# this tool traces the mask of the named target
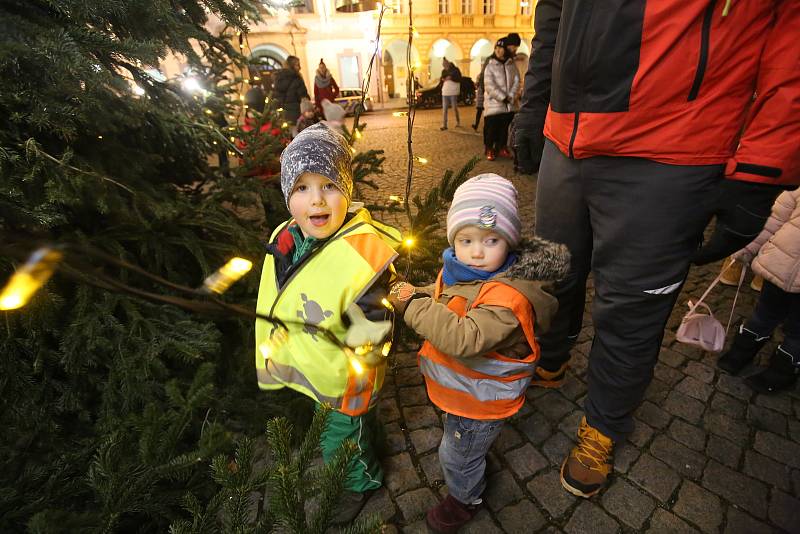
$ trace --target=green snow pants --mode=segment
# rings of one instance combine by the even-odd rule
[[[348,439],[354,442],[358,449],[355,456],[348,467],[348,474],[344,486],[346,490],[361,493],[379,488],[383,479],[383,473],[377,458],[375,448],[375,434],[377,422],[376,410],[372,409],[362,416],[352,417],[334,410],[329,413],[325,429],[321,437],[321,446],[324,462],[329,463],[337,450],[344,440]],[[317,404],[316,409],[321,405]]]

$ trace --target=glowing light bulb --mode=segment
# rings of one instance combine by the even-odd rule
[[[415,244],[415,240],[413,237],[409,236],[403,240],[403,244],[408,248],[410,248]]]
[[[404,117],[408,116],[408,112],[406,111],[396,111],[398,112],[394,112],[391,114],[395,117]]]
[[[354,131],[354,136],[356,139],[360,139],[362,138],[362,134],[359,129]]]
[[[281,126],[281,128],[285,129],[286,128],[288,127],[288,123],[287,122],[283,122]]]
[[[419,163],[422,165],[424,165],[428,163],[428,159],[424,158],[425,157],[416,156],[414,159]]]
[[[193,77],[188,77],[183,80],[182,85],[184,90],[188,92],[193,93],[201,90],[201,87],[197,79]]]
[[[381,299],[381,304],[388,309],[393,311],[394,309],[393,305],[391,303],[388,299],[384,298]]]
[[[220,294],[224,292],[235,282],[252,269],[252,262],[243,258],[235,257],[230,260],[204,281],[203,286],[204,290],[215,293]]]
[[[404,202],[404,197],[399,195],[390,195],[389,197],[389,201],[395,203],[400,203]]]
[[[383,346],[381,352],[384,357],[388,356],[391,349],[392,345],[391,341],[387,341]]]
[[[0,310],[8,310],[17,309],[25,305],[30,299],[49,279],[55,271],[57,265],[63,257],[62,253],[47,247],[36,250],[28,259],[12,276],[0,294]]]

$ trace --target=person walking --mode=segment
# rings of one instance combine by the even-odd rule
[[[489,161],[495,160],[498,155],[506,157],[511,157],[507,145],[509,125],[513,116],[513,102],[520,80],[518,72],[512,59],[507,56],[505,39],[501,38],[496,43],[493,55],[491,56],[484,72],[484,104],[485,108],[484,141],[486,157]]]
[[[456,120],[456,127],[460,127],[460,119],[458,107],[458,97],[460,93],[460,85],[462,74],[456,65],[443,57],[443,70],[441,75],[442,85],[442,94],[443,124],[440,130],[448,130],[448,108],[452,107],[454,111]]]
[[[752,361],[760,350],[770,339],[775,328],[783,324],[784,339],[771,356],[768,367],[746,379],[746,383],[759,393],[769,393],[793,387],[800,375],[800,190],[782,192],[774,204],[771,215],[759,236],[743,249],[732,255],[733,259],[743,265],[751,263],[754,271],[764,278],[760,297],[753,314],[745,323],[741,324],[731,347],[717,362],[718,367],[732,374],[737,374]]]
[[[678,11],[666,3],[611,0],[600,5],[588,0],[541,0],[536,4],[535,29],[521,110],[515,118],[514,132],[518,171],[529,173],[538,171],[535,232],[543,238],[568,245],[572,256],[570,274],[554,290],[560,304],[551,331],[541,337],[542,356],[532,384],[553,387],[562,384],[571,348],[581,330],[589,270],[594,275],[593,340],[589,356],[588,389],[576,444],[561,466],[561,483],[568,491],[583,498],[596,494],[606,483],[612,467],[613,448],[634,430],[633,412],[641,404],[658,358],[664,329],[692,262],[700,264],[719,260],[750,242],[762,229],[776,196],[783,190],[800,184],[800,44],[795,30],[800,24],[800,0],[745,2],[685,0]],[[715,215],[714,233],[700,250],[704,229]]]
[[[300,73],[300,61],[298,57],[294,56],[287,56],[285,67],[276,73],[273,88],[273,97],[280,108],[283,108],[283,118],[289,122],[296,123],[301,113],[300,107],[300,103],[303,98],[310,98],[304,81]]]
[[[477,131],[484,109],[484,75],[485,69],[492,56],[488,56],[483,63],[475,84],[476,92],[476,113],[474,122],[472,126],[473,130]],[[521,42],[520,34],[511,32],[505,39],[506,47],[506,55],[511,58],[515,58]],[[517,92],[518,96],[522,87],[520,83],[520,88]]]
[[[314,102],[318,113],[322,114],[323,110],[322,101],[327,99],[331,102],[335,102],[335,99],[339,96],[340,92],[338,85],[322,59],[321,59],[315,76],[314,85]]]

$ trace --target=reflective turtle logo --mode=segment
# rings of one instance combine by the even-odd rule
[[[308,324],[304,326],[303,331],[309,334],[316,343],[318,340],[316,336],[320,329],[313,325],[318,325],[327,318],[332,316],[333,312],[327,310],[323,310],[321,306],[316,302],[308,299],[307,295],[302,292],[301,297],[303,301],[303,311],[298,310],[297,315],[299,319]]]

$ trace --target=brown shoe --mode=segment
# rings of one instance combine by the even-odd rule
[[[581,497],[588,498],[599,492],[605,484],[612,467],[613,458],[612,453],[614,444],[612,440],[588,424],[585,417],[583,417],[578,430],[578,442],[562,464],[560,479],[563,487],[572,494]]]
[[[454,534],[458,532],[459,528],[469,522],[479,510],[481,505],[467,505],[462,503],[449,494],[445,499],[428,511],[426,515],[426,523],[431,530],[438,534]]]
[[[565,378],[566,371],[569,366],[569,362],[565,362],[556,371],[549,371],[541,367],[536,367],[530,386],[546,388],[558,388],[563,385]]]
[[[723,264],[723,269],[733,262],[733,265],[728,268],[720,278],[720,283],[730,286],[738,286],[741,273],[743,268],[743,264],[734,260],[727,258]]]

